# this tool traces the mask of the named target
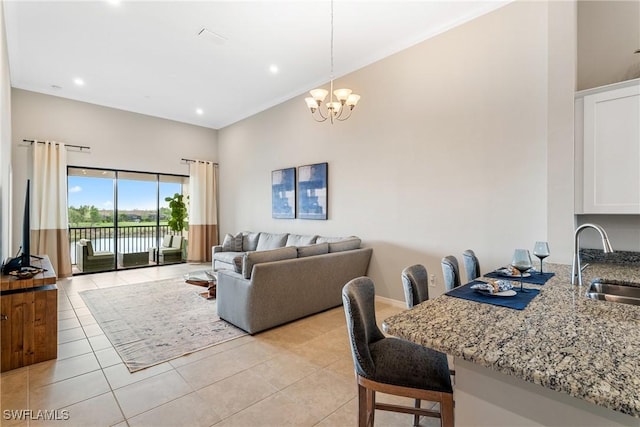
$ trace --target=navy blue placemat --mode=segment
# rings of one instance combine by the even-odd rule
[[[524,283],[528,283],[540,285],[543,285],[556,274],[552,272],[539,274],[537,271],[533,271],[529,277],[523,277],[522,280]],[[485,274],[484,277],[509,280],[516,281],[520,281],[520,276],[506,276],[495,271]]]
[[[528,293],[517,292],[515,296],[507,297],[492,296],[481,293],[470,288],[470,286],[480,281],[473,281],[465,285],[455,288],[444,295],[484,303],[520,310],[523,310],[529,303],[534,298],[541,292],[537,289],[527,289]]]

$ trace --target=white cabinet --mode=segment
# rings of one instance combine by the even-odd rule
[[[640,79],[581,92],[576,95],[576,213],[629,214],[640,214]]]

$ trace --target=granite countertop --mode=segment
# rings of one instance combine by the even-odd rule
[[[525,287],[542,289],[524,310],[516,310],[442,295],[385,320],[383,326],[387,333],[425,345],[453,356],[598,405],[636,417],[640,416],[640,306],[587,299],[585,295],[588,286],[595,277],[640,283],[640,267],[610,264],[591,264],[583,273],[583,287],[570,284],[570,265],[548,264],[544,271],[552,271],[557,274],[542,287],[525,283]]]

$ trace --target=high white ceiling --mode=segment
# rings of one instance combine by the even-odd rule
[[[330,1],[285,1],[42,1],[4,0],[11,80],[13,87],[92,103],[217,129],[226,126],[326,83],[330,78]],[[504,5],[512,0],[488,1],[352,1],[334,0],[334,76],[339,77]],[[372,102],[365,93],[360,93],[363,102]],[[83,87],[73,83],[76,77],[84,81]],[[279,70],[275,75],[269,70],[275,64]],[[351,82],[351,89],[357,89],[357,82]],[[299,108],[306,108],[302,99]]]

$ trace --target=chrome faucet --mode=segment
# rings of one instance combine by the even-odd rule
[[[604,253],[611,253],[615,251],[612,248],[607,233],[602,226],[595,224],[587,223],[580,226],[575,230],[574,237],[574,249],[572,265],[572,275],[571,284],[575,286],[576,276],[578,280],[578,285],[582,286],[582,270],[579,249],[579,236],[582,231],[587,228],[592,228],[599,232],[602,240]]]

